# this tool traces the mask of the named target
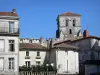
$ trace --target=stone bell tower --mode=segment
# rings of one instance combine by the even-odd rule
[[[81,32],[80,17],[81,15],[69,12],[66,13],[58,15],[57,20],[57,24],[58,28],[56,32],[56,38],[59,38],[63,40],[64,39],[70,38],[78,36],[81,36],[82,35]]]

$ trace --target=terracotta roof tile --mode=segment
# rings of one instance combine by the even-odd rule
[[[77,49],[78,51],[79,47],[68,44],[64,43],[59,43],[61,44],[54,45],[54,48],[60,48],[73,49]]]
[[[18,16],[16,13],[10,12],[0,12],[0,16]]]
[[[80,16],[82,15],[74,13],[68,12],[58,15],[61,16]]]
[[[37,43],[20,43],[19,47],[20,45],[20,49],[24,49],[22,48],[27,49],[45,49],[47,48]]]

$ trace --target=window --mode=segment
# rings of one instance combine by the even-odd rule
[[[12,33],[14,32],[14,22],[9,22],[9,32]]]
[[[9,58],[9,69],[13,70],[14,68],[14,58]]]
[[[37,56],[40,56],[40,52],[37,52]]]
[[[40,61],[36,61],[36,65],[40,65]]]
[[[25,63],[26,67],[30,67],[30,61],[25,61]]]
[[[9,50],[12,51],[10,52],[15,51],[14,44],[15,46],[14,41],[15,40],[9,40]]]
[[[69,30],[69,34],[72,34],[72,30],[70,28]]]
[[[68,20],[66,20],[66,26],[68,26]]]
[[[26,56],[29,56],[29,51],[26,51]]]
[[[76,22],[76,20],[73,20],[73,26],[75,26]]]

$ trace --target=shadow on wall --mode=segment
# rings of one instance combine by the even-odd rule
[[[49,54],[49,50],[47,50],[46,53],[43,64],[44,64],[47,65],[45,64],[50,64],[49,61],[50,63]]]
[[[96,41],[94,45],[91,49],[94,50],[100,50],[99,41],[100,40]]]

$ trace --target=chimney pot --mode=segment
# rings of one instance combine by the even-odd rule
[[[88,37],[88,31],[86,30],[84,30],[83,35],[84,37]]]
[[[16,9],[12,9],[12,13],[16,13]]]

